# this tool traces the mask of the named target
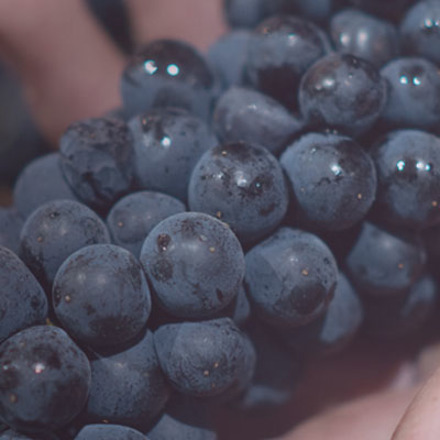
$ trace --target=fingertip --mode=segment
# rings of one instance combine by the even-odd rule
[[[125,58],[93,18],[83,1],[60,2],[56,0],[42,0],[35,2],[28,0],[17,0],[13,3],[7,1],[0,10],[6,14],[1,17],[0,26],[7,23],[0,35],[3,44],[2,53],[21,79],[24,93],[35,121],[43,135],[52,145],[56,145],[60,136],[70,123],[79,119],[101,115],[120,104],[119,79],[125,64]],[[26,10],[26,14],[19,14],[22,9]]]
[[[343,440],[389,440],[395,427],[415,393],[415,388],[400,389],[376,394],[345,404],[326,413],[308,420],[282,439],[284,440],[319,440],[325,438]]]
[[[225,32],[227,27],[224,18],[221,0],[154,0],[147,2],[143,0],[127,0],[128,7],[134,40],[139,44],[144,44],[150,40],[163,38],[180,39],[197,47],[202,50],[206,49]]]
[[[392,436],[392,440],[416,440],[420,439],[427,440],[438,440],[440,436],[440,369],[437,369],[433,375],[426,382],[417,394],[410,404],[400,420]]]

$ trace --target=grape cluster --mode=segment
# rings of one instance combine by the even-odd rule
[[[206,56],[182,41],[160,40],[149,43],[132,58],[120,81],[124,107],[101,117],[74,122],[60,139],[60,150],[29,163],[15,182],[13,206],[0,209],[0,426],[0,439],[81,440],[216,440],[212,410],[224,405],[247,413],[281,407],[292,398],[308,360],[342,352],[360,332],[373,338],[393,340],[421,332],[435,311],[439,291],[433,268],[440,260],[440,7],[438,1],[379,0],[226,0],[224,10],[233,30],[211,46]]]

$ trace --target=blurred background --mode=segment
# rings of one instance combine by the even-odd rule
[[[26,105],[18,80],[6,66],[0,62],[0,200],[7,201],[8,195],[8,186],[10,186],[25,163],[40,155],[47,153],[49,148],[32,119]],[[130,54],[133,47],[130,34],[128,15],[123,0],[84,0],[99,22],[123,52]]]

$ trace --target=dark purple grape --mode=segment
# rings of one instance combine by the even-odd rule
[[[121,91],[125,109],[131,117],[149,110],[155,107],[176,107],[185,109],[205,120],[209,120],[212,104],[220,89],[219,84],[211,68],[201,53],[186,43],[175,40],[156,40],[149,43],[140,50],[124,71],[121,82]]]
[[[84,427],[77,435],[74,440],[150,440],[140,432],[128,427],[124,426],[108,424],[92,424]]]
[[[379,339],[403,339],[416,333],[423,328],[429,319],[435,312],[438,299],[438,287],[433,277],[429,275],[423,275],[408,291],[402,295],[394,297],[374,297],[364,298],[365,320],[365,329],[366,333]]]
[[[210,47],[207,54],[207,58],[213,68],[218,74],[222,80],[225,89],[231,86],[238,86],[243,85],[245,78],[245,66],[247,59],[248,46],[251,35],[250,31],[240,29],[225,34],[214,43]]]
[[[280,12],[283,6],[284,0],[223,0],[225,14],[228,22],[233,28],[252,28],[256,26],[265,18],[278,12]]]
[[[16,209],[12,208],[0,207],[0,245],[8,248],[15,253],[19,253],[19,241],[20,233],[24,223],[23,220]]]
[[[440,222],[440,139],[431,134],[415,130],[403,130],[390,133],[373,148],[372,155],[377,169],[378,179],[378,188],[376,206],[376,214],[383,221],[400,226],[420,229],[435,225]]]
[[[165,412],[155,425],[147,434],[149,440],[217,440],[217,434],[213,428],[209,415],[209,407],[203,402],[183,395],[175,394],[170,402],[167,406]]]
[[[50,201],[61,199],[78,200],[76,196],[65,179],[60,166],[60,153],[52,153],[34,160],[27,165],[18,176],[13,191],[14,205],[22,217],[26,218],[35,210],[43,204]]]
[[[55,200],[44,204],[30,215],[23,227],[21,233],[19,255],[46,290],[50,289],[58,269],[66,258],[79,249],[85,246],[98,243],[110,243],[110,236],[105,225],[98,215],[86,206],[78,202],[67,200]]]
[[[238,87],[231,87],[218,100],[213,117],[213,127],[221,143],[227,143],[243,141],[252,144],[259,144],[268,149],[272,154],[277,155],[285,148],[290,138],[303,128],[303,122],[291,114],[277,101],[256,91]]]
[[[338,2],[334,0],[285,0],[284,10],[290,13],[297,14],[305,18],[318,22],[325,22],[329,18],[336,6]]]
[[[167,378],[175,389],[186,395],[197,397],[225,397],[223,396],[234,397],[244,390],[249,384],[254,374],[255,362],[255,351],[253,345],[248,339],[228,317],[215,320],[193,323],[187,322],[162,326],[154,334],[155,345],[161,367]]]
[[[126,124],[122,120],[106,118],[87,119],[71,124],[63,135],[60,141],[61,165],[64,175],[70,186],[78,197],[86,204],[96,209],[104,210],[109,208],[116,200],[130,191],[134,182],[134,159],[133,140]]]
[[[255,242],[271,232],[281,223],[287,211],[288,203],[288,192],[286,182],[280,165],[276,159],[268,150],[261,146],[242,142],[237,142],[218,146],[208,151],[201,157],[192,174],[189,186],[189,206],[191,210],[204,212],[218,218],[227,223],[243,243]]]
[[[438,64],[440,63],[440,3],[436,0],[428,0],[426,1],[418,1],[414,6],[409,9],[400,25],[401,42],[403,50],[406,54],[420,56]]]
[[[269,333],[258,321],[252,321],[246,328],[246,333],[250,338],[256,350],[257,357],[255,374],[250,386],[233,404],[234,408],[246,411],[255,411],[268,410],[283,406],[291,400],[298,385],[302,371],[301,364],[298,358],[291,353],[283,344],[280,339]]]
[[[347,6],[358,8],[378,17],[394,22],[399,22],[401,18],[405,13],[407,9],[415,0],[385,0],[387,1],[379,0],[344,0]]]
[[[232,313],[229,315],[236,325],[240,328],[244,328],[247,324],[250,319],[252,314],[251,312],[251,308],[246,292],[244,285],[242,285],[239,291],[235,300],[231,305],[233,306]]]
[[[57,439],[60,440],[73,440],[79,432],[87,423],[85,416],[85,411],[83,410],[79,415],[66,425],[62,428],[56,431]]]
[[[357,240],[363,226],[363,223],[359,223],[351,228],[339,231],[319,231],[317,234],[327,245],[330,249],[335,257],[339,265],[342,267],[344,264],[346,257]]]
[[[341,53],[351,54],[357,57],[362,58],[372,63],[378,68],[399,54],[399,39],[396,27],[392,24],[363,12],[355,9],[346,9],[332,16],[330,24],[330,34],[335,45],[336,50]]]
[[[284,16],[280,15],[268,19],[261,23],[251,37],[249,42],[248,57],[246,68],[247,76],[250,82],[255,88],[279,101],[291,109],[297,109],[297,93],[301,77],[312,64],[326,54],[330,50],[330,45],[326,35],[316,25],[301,18],[293,16]]]
[[[433,226],[422,231],[423,240],[428,253],[429,257],[434,260],[440,257],[440,224],[436,224],[438,225]]]
[[[47,433],[46,433],[42,436],[38,435],[37,437],[33,435],[30,437],[24,434],[11,430],[7,430],[1,433],[0,434],[0,440],[56,440],[59,438],[54,435]]]
[[[150,232],[142,248],[140,260],[151,284],[158,302],[165,311],[177,317],[195,319],[202,319],[213,316],[229,305],[237,295],[242,283],[245,269],[243,252],[239,241],[226,225],[213,217],[200,213],[191,212],[178,214],[168,218],[160,223]]]
[[[315,235],[305,232],[284,227],[280,229],[267,239],[254,247],[246,254],[246,283],[248,287],[249,298],[259,317],[273,326],[280,328],[302,326],[316,319],[324,313],[333,296],[336,285],[338,273],[336,261],[327,246]]]
[[[322,58],[309,68],[302,78],[299,93],[299,100],[301,112],[308,123],[313,126],[328,126],[339,129],[343,132],[354,135],[358,135],[367,131],[381,115],[386,103],[387,95],[386,84],[373,65],[364,60],[348,54],[332,54]]]
[[[241,329],[245,328],[251,317],[251,308],[244,285],[241,285],[237,295],[228,306],[211,316],[210,319],[229,318]],[[183,319],[172,315],[159,307],[155,307],[151,316],[148,322],[148,328],[154,331],[161,326],[168,324],[180,323]],[[200,321],[200,319],[190,319],[186,318],[186,320],[193,321]]]
[[[350,228],[364,218],[374,202],[377,184],[374,164],[370,156],[360,147],[358,143],[348,137],[334,134],[308,133],[289,146],[283,154],[280,161],[289,179],[294,195],[297,208],[304,224],[320,229],[337,231]]]
[[[105,113],[104,116],[105,118],[116,119],[126,123],[128,122],[129,118],[124,107],[118,107]]]
[[[426,260],[426,252],[420,237],[414,233],[392,232],[380,226],[365,222],[358,238],[346,260],[347,274],[351,279],[360,294],[383,295],[399,294],[409,288],[421,274],[425,266]]]
[[[109,230],[111,234],[113,243],[125,248],[131,252],[137,257],[139,257],[142,246],[147,236],[156,225],[170,216],[182,212],[187,211],[185,205],[179,200],[165,194],[149,191],[143,191],[130,194],[122,199],[114,205],[109,214],[106,221]]]
[[[91,356],[92,382],[87,407],[87,415],[89,419],[99,422],[105,421],[133,427],[143,431],[148,428],[152,421],[163,409],[170,395],[170,389],[160,368],[153,341],[153,335],[152,331],[147,331],[135,344],[120,352],[105,352],[101,351]]]
[[[11,251],[4,247],[0,246],[0,342],[8,338],[14,333],[18,331],[34,325],[43,324],[48,316],[48,302],[44,291],[30,271],[20,259]]]
[[[280,331],[279,335],[286,344],[301,358],[308,357],[317,357],[333,355],[342,351],[347,348],[354,339],[360,328],[364,319],[364,312],[362,304],[355,290],[345,275],[340,272],[333,299],[330,304],[327,311],[324,316],[309,324],[301,327],[286,331]]]
[[[151,300],[149,288],[140,264],[130,252],[118,246],[107,244],[99,244],[82,248],[68,257],[58,270],[53,285],[52,298],[55,314],[65,329],[79,341],[92,347],[109,346],[116,346],[127,342],[140,333],[145,326],[151,311]]]
[[[399,58],[391,61],[382,68],[381,73],[388,85],[388,101],[382,114],[382,118],[385,123],[398,127],[427,129],[436,127],[440,122],[440,73],[438,68],[434,63],[422,58]]]
[[[9,427],[23,432],[36,433],[54,430],[68,424],[81,411],[85,404],[88,396],[91,380],[90,365],[85,354],[81,351],[62,329],[52,326],[35,326],[22,331],[12,336],[0,345],[0,409],[2,419]]]
[[[130,129],[133,135],[136,165],[136,180],[140,188],[149,190],[160,191],[185,201],[187,197],[188,185],[191,173],[199,158],[208,150],[216,145],[217,141],[208,126],[200,119],[180,109],[157,109],[138,116],[129,122]]]

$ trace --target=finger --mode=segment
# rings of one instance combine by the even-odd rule
[[[416,439],[431,440],[438,440],[440,437],[440,369],[439,368],[425,384],[411,403],[401,420],[391,440],[412,440]]]
[[[1,0],[0,5],[0,52],[19,74],[34,118],[47,138],[54,143],[70,122],[83,118],[100,115],[120,104],[119,89],[119,78],[125,63],[124,58],[94,20],[82,0],[74,0],[63,2],[56,0]]]
[[[222,8],[222,0],[153,0],[149,1],[141,0],[127,0],[134,40],[139,44],[145,43],[153,39],[166,38],[181,39],[202,49],[206,48],[225,32],[226,28]]]
[[[415,388],[381,393],[367,397],[345,404],[323,415],[310,419],[282,439],[286,440],[319,440],[325,438],[344,440],[389,440],[395,427],[415,393]]]
[[[419,375],[422,380],[426,380],[430,378],[436,371],[440,364],[440,343],[436,343],[426,347],[422,350],[418,359],[418,365]]]
[[[354,401],[366,395],[374,395],[391,390],[398,391],[412,387],[416,382],[417,376],[413,362],[416,346],[406,343],[405,346],[394,343],[390,346],[361,338],[346,351],[334,357],[318,360],[306,366],[304,374],[291,402],[282,408],[272,412],[266,411],[263,416],[254,417],[245,415],[236,411],[229,411],[218,414],[217,425],[221,438],[277,438],[305,420]]]

